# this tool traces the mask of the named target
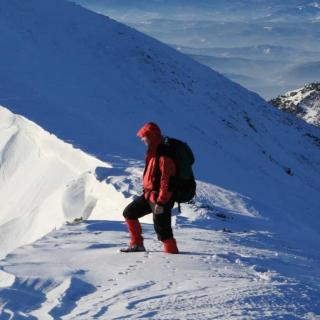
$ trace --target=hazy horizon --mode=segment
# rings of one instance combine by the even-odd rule
[[[264,1],[246,1],[232,0],[227,3],[223,1],[165,0],[152,1],[148,0],[138,0],[134,1],[122,0],[74,0],[79,4],[124,23],[161,41],[191,56],[196,60],[212,68],[249,89],[256,92],[266,99],[270,99],[289,90],[295,89],[313,81],[319,81],[320,67],[320,1],[298,1],[294,0],[283,2],[278,0]]]

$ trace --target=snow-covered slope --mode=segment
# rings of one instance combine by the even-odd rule
[[[182,214],[174,216],[174,230],[182,254],[168,256],[161,253],[161,245],[155,238],[150,216],[144,220],[143,231],[148,252],[135,254],[119,254],[118,249],[128,243],[128,235],[121,216],[122,209],[139,190],[142,162],[127,159],[115,158],[116,166],[102,162],[59,140],[33,123],[0,107],[1,201],[2,205],[0,226],[2,255],[23,244],[28,244],[16,250],[0,262],[0,319],[147,319],[251,319],[317,319],[320,314],[319,294],[320,290],[319,256],[312,254],[312,250],[299,250],[279,234],[277,228],[252,206],[252,200],[224,188],[198,181],[198,197],[193,205],[182,205]],[[88,220],[79,224],[65,224],[80,216]],[[53,230],[37,242],[31,242]],[[296,223],[283,219],[287,224]]]
[[[63,143],[24,119],[1,108],[1,174],[0,196],[3,204],[1,232],[9,237],[3,254],[24,243],[28,243],[63,224],[67,220],[80,216],[114,221],[102,223],[89,222],[78,226],[68,226],[8,256],[1,264],[7,274],[2,274],[4,288],[0,293],[3,316],[27,318],[34,314],[41,318],[108,318],[109,305],[116,306],[110,318],[127,318],[131,310],[135,317],[173,319],[179,308],[184,309],[188,305],[187,319],[194,319],[199,315],[210,320],[215,306],[221,305],[228,313],[219,312],[221,318],[251,317],[250,307],[258,314],[290,317],[295,313],[302,317],[319,311],[319,302],[313,297],[319,292],[318,255],[317,245],[320,240],[319,198],[320,184],[320,133],[318,129],[276,109],[255,94],[157,41],[104,17],[62,0],[0,0],[0,103],[38,123],[47,130],[106,161],[101,162]],[[167,258],[159,254],[143,269],[144,257],[129,264],[129,258],[117,256],[117,246],[127,242],[122,224],[114,220],[122,220],[121,212],[125,205],[138,192],[142,170],[144,147],[134,135],[140,126],[150,120],[158,122],[165,133],[188,141],[196,155],[195,171],[200,184],[194,206],[184,206],[182,214],[175,217],[177,238],[183,251],[191,252],[190,257]],[[264,285],[240,292],[261,276],[268,279],[273,272],[277,274],[270,288]],[[223,287],[226,279],[229,284],[225,293],[210,300],[217,285]],[[196,303],[176,303],[187,291],[189,286],[194,288],[189,298]],[[169,262],[169,282],[163,279],[164,272],[154,267]],[[146,225],[147,247],[155,249],[150,228]],[[208,272],[213,276],[204,293]],[[214,262],[215,254],[228,263]],[[231,309],[230,305],[239,300],[244,302]],[[191,267],[181,276],[182,265]],[[230,236],[217,230],[234,231]],[[95,315],[91,305],[100,307]],[[142,273],[149,268],[153,275]],[[225,236],[231,242],[225,246]],[[244,273],[238,279],[240,268]],[[185,288],[177,283],[187,283]],[[227,275],[229,267],[234,271]],[[220,280],[213,277],[219,273]]]
[[[272,100],[270,102],[281,110],[291,113],[311,124],[316,126],[320,126],[320,83],[311,83],[302,88],[292,91],[291,91]]]
[[[269,205],[287,215],[299,215],[303,212],[312,218],[311,228],[318,227],[319,220],[314,221],[318,211],[317,196],[319,188],[318,146],[313,143],[319,133],[297,121],[289,120],[259,97],[211,70],[174,50],[150,38],[114,21],[62,0],[1,0],[0,23],[0,61],[1,73],[0,100],[13,110],[24,115],[60,137],[106,160],[110,154],[139,159],[145,150],[134,134],[144,122],[152,120],[159,123],[165,133],[188,141],[196,153],[196,172],[198,179],[217,184],[253,199],[259,206],[258,210],[273,212]],[[299,198],[301,194],[308,194],[307,199]],[[293,171],[293,177],[287,174],[288,169]],[[268,189],[268,201],[265,195]]]
[[[166,43],[171,44],[183,52],[192,54],[196,60],[209,66],[253,91],[260,93],[265,99],[270,99],[282,93],[302,86],[313,81],[319,81],[320,67],[319,58],[320,54],[319,29],[320,15],[319,2],[312,0],[292,0],[288,1],[274,0],[230,0],[226,1],[170,0],[137,0],[133,1],[125,0],[72,0],[96,12],[102,13],[124,23],[129,25]],[[306,49],[314,52],[305,52]],[[207,56],[205,60],[201,55]],[[233,71],[229,70],[232,65]]]

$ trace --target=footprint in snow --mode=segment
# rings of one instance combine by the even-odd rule
[[[141,260],[137,260],[136,263],[141,264],[145,263],[145,261]]]

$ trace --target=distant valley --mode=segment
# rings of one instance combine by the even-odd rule
[[[266,99],[271,99],[285,92],[315,81],[319,81],[320,49],[320,1],[295,1],[285,2],[277,0],[269,1],[218,1],[169,1],[165,0],[155,1],[138,0],[133,3],[126,0],[101,0],[97,1],[75,0],[80,4],[125,23],[166,43],[190,55],[196,60],[209,66],[249,89],[258,93]]]

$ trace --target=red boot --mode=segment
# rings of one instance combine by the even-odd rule
[[[127,222],[128,229],[130,236],[130,247],[133,246],[139,246],[143,247],[143,243],[142,230],[140,222],[137,220],[132,220],[126,219],[126,224]]]
[[[179,251],[177,247],[176,240],[173,238],[162,241],[164,245],[163,251],[166,253],[177,254],[179,253]]]

